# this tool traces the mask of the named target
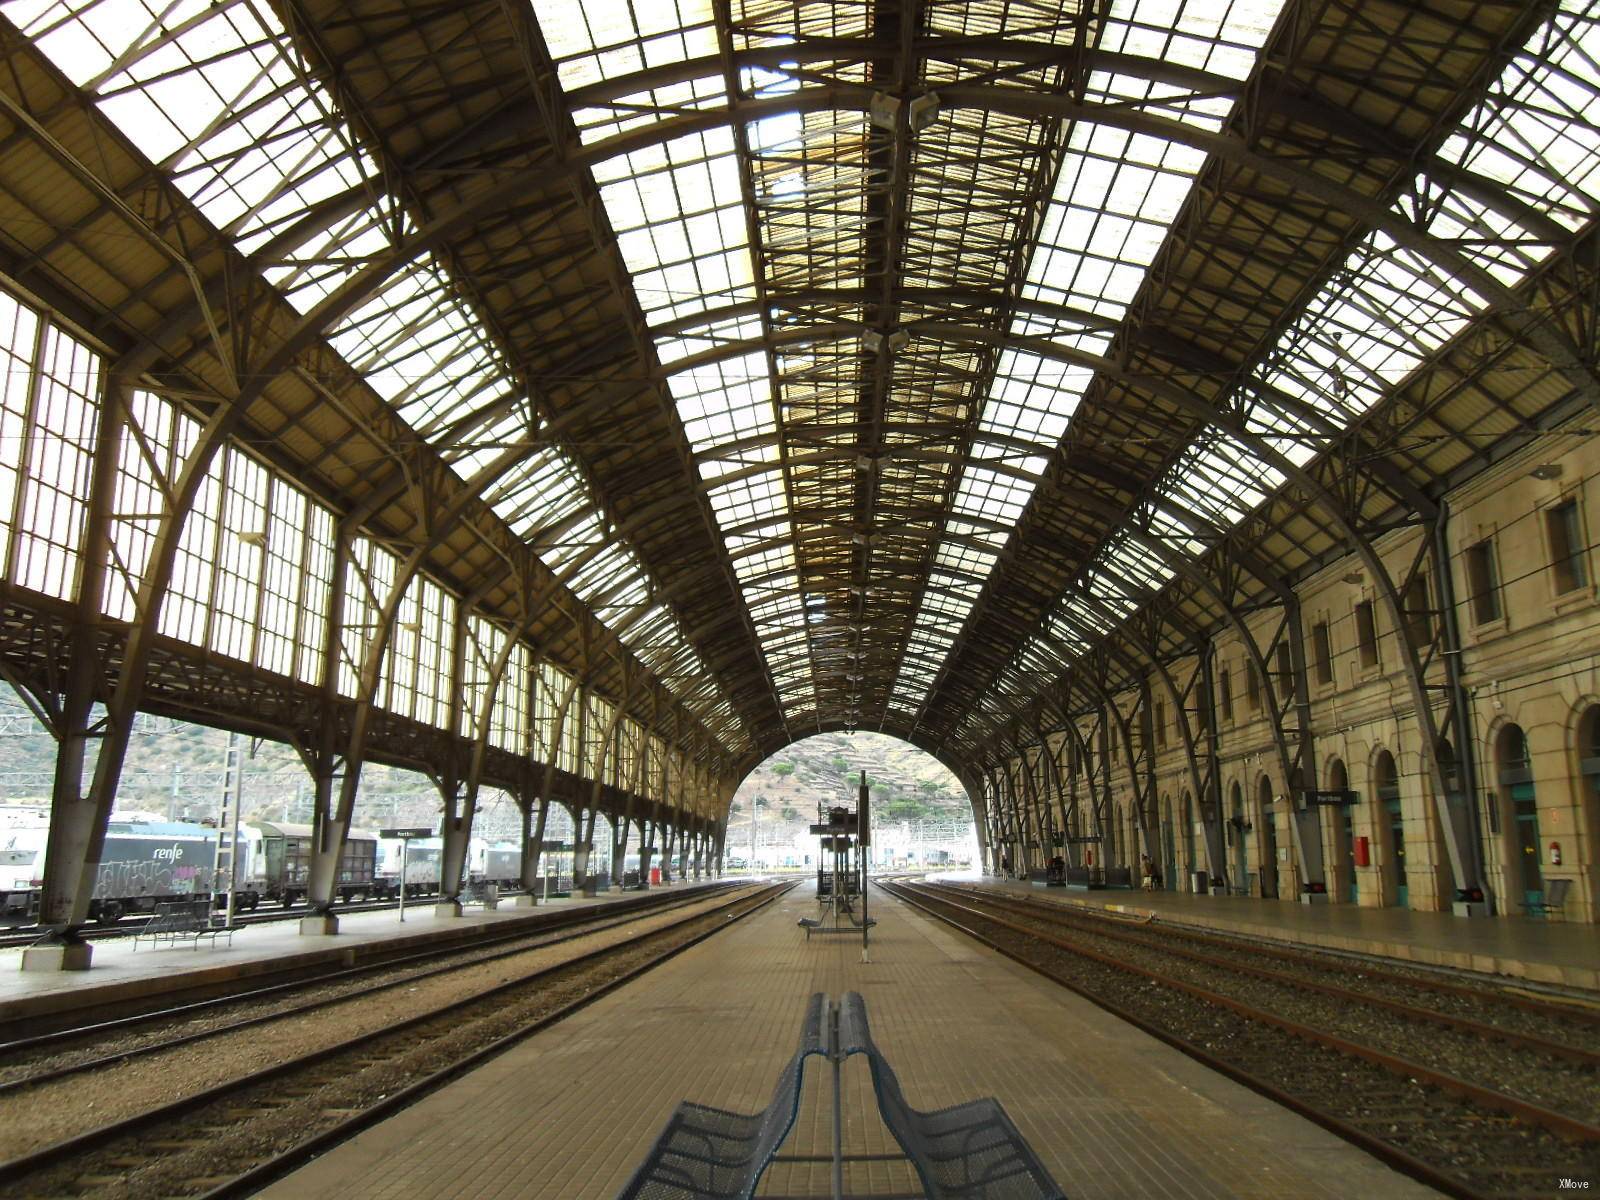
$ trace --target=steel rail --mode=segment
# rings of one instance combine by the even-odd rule
[[[1433,1009],[1422,1008],[1359,990],[1321,982],[1173,945],[1163,945],[1159,940],[1136,935],[1114,922],[1100,921],[1101,928],[1091,928],[1092,934],[1133,945],[1152,948],[1190,961],[1279,984],[1383,1009],[1412,1020],[1436,1024],[1458,1031],[1501,1040],[1524,1049],[1566,1059],[1590,1067],[1600,1066],[1600,1053],[1591,1050]],[[1063,911],[1062,906],[979,891],[985,901],[1025,912],[1070,928],[1084,927],[1096,919]],[[1254,948],[1232,947],[1252,953]],[[934,891],[940,885],[928,885]]]
[[[291,983],[174,1010],[165,1010],[62,1035],[44,1035],[37,1044],[66,1040],[73,1036],[92,1036],[94,1032],[162,1019],[217,1003],[245,1002],[268,994],[337,982],[448,956],[469,955],[508,940],[535,943],[511,946],[461,962],[449,962],[356,992],[348,992],[241,1019],[209,1029],[201,1030],[62,1066],[0,1084],[0,1099],[36,1086],[259,1025],[366,998],[388,990],[525,953],[561,945],[709,898],[716,892],[704,891],[672,897],[672,901],[614,916],[590,907],[589,914],[560,924],[525,930],[490,942],[450,946]],[[17,1045],[0,1046],[0,1060]]]
[[[660,936],[753,900],[749,907],[692,937],[663,950],[608,981],[393,1094],[203,1194],[210,1197],[246,1194],[297,1163],[389,1114],[464,1071],[554,1023],[766,905],[794,885],[776,884],[752,896],[735,896],[710,911],[689,915],[646,936]],[[0,1163],[0,1185],[8,1185],[73,1158],[99,1151],[115,1139],[134,1135],[162,1121],[188,1116],[255,1086],[316,1067],[331,1060],[446,1017],[458,1016],[464,1005],[459,998],[394,1023],[375,1029],[98,1127]],[[626,951],[636,943],[624,941],[498,984],[475,994],[471,1002],[476,1004]]]
[[[1401,985],[1478,1000],[1487,998],[1481,987],[1422,974],[1408,974],[1374,963],[1374,956],[1356,952],[1324,948],[1314,952],[1273,944],[1261,937],[1223,935],[1154,914],[1163,927],[1193,941],[1224,947],[1246,947],[1265,956],[1320,965],[1329,958],[1360,961],[1366,976],[1389,980]],[[1579,1000],[1556,996],[1546,998],[1502,990],[1493,994],[1494,1001],[1543,1015],[1600,1026],[1600,1008]],[[1107,912],[1095,913],[1078,904],[1056,903],[1030,898],[1009,897],[1015,903],[1082,914],[1086,920],[1101,920],[1112,925],[1129,923],[1130,919]],[[982,887],[938,882],[926,884],[959,893],[999,898],[1005,893]],[[1417,972],[1448,969],[1420,962],[1407,965]]]
[[[150,1010],[74,1026],[0,1043],[0,1056],[113,1030],[133,1027],[148,1022],[190,1015],[213,1007],[262,998],[314,984],[335,982],[452,952],[463,952],[545,932],[558,931],[588,919],[603,906],[586,906],[574,912],[555,914],[547,920],[522,919],[516,923],[522,928],[491,932],[472,940],[453,939],[449,945],[426,948],[415,953],[381,957],[375,961],[319,974],[298,974],[303,968],[288,967],[277,974],[294,976],[282,981]],[[602,907],[604,912],[640,914],[712,894],[736,884],[714,883],[683,893],[662,893],[660,899],[620,901]],[[37,1015],[0,1019],[0,1027],[34,1021],[61,1014],[42,1013]],[[196,985],[187,992],[209,991],[214,985]],[[470,934],[470,927],[458,932]]]
[[[1121,960],[1035,929],[1030,929],[976,908],[941,897],[928,897],[933,903],[945,905],[1018,934],[1185,993],[1259,1023],[1270,1025],[1310,1042],[1368,1061],[1402,1077],[1424,1082],[1453,1093],[1483,1107],[1495,1109],[1578,1141],[1600,1142],[1600,1127],[1392,1054],[1299,1023],[1216,992]],[[895,894],[911,890],[901,887]]]

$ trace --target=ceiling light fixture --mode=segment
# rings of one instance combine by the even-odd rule
[[[908,125],[913,133],[921,132],[934,122],[940,114],[941,108],[940,98],[936,92],[928,92],[912,100],[907,109]]]

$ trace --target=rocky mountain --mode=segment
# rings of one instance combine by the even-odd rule
[[[820,810],[838,802],[854,806],[858,778],[865,770],[872,792],[875,823],[918,822],[941,826],[970,823],[971,809],[961,785],[941,763],[906,743],[874,732],[823,734],[796,743],[759,766],[742,784],[732,804],[729,845],[749,845],[751,815],[755,815],[764,845],[802,837]],[[181,819],[204,820],[216,817],[224,783],[229,737],[226,731],[142,715],[129,751],[118,799],[119,810],[152,812]],[[243,816],[297,822],[311,819],[310,776],[292,749],[279,743],[237,737]],[[13,696],[0,697],[0,804],[48,804],[55,759],[55,742]],[[370,764],[364,770],[355,824],[366,828],[437,824],[441,806],[431,780],[414,772]],[[476,825],[483,837],[514,838],[521,827],[516,806],[508,796],[485,792]],[[565,814],[553,809],[549,837],[567,836]]]
[[[860,773],[867,773],[875,828],[903,822],[942,827],[964,826],[972,821],[970,802],[956,777],[932,756],[898,739],[871,732],[821,734],[798,741],[760,765],[742,784],[735,796],[729,824],[728,847],[749,847],[753,817],[761,844],[781,845],[802,836],[821,810],[839,802],[854,808]]]

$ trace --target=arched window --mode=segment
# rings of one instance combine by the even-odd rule
[[[1505,843],[1508,859],[1509,887],[1521,892],[1518,904],[1538,904],[1542,899],[1543,887],[1537,799],[1533,775],[1530,746],[1524,730],[1517,724],[1507,724],[1496,739],[1496,764],[1503,817],[1509,821]]]
[[[1229,844],[1232,848],[1231,863],[1232,878],[1229,882],[1231,893],[1241,894],[1247,891],[1249,882],[1247,830],[1248,821],[1245,814],[1241,786],[1236,782],[1231,786],[1230,799],[1230,808],[1227,831]]]
[[[1592,802],[1600,799],[1600,705],[1591,705],[1581,716],[1578,727],[1579,770],[1585,782],[1586,798]]]
[[[1378,827],[1386,852],[1383,870],[1393,905],[1399,907],[1409,907],[1405,835],[1402,806],[1400,797],[1397,766],[1392,755],[1386,750],[1380,752],[1374,767],[1374,788],[1378,804]]]
[[[1275,821],[1272,810],[1273,800],[1273,790],[1270,778],[1264,774],[1259,779],[1257,791],[1258,798],[1255,819],[1256,828],[1259,832],[1261,853],[1260,894],[1263,898],[1274,898],[1278,897],[1277,876],[1277,864],[1278,860]]]
[[[1335,899],[1352,904],[1359,904],[1359,876],[1356,868],[1354,824],[1355,804],[1348,801],[1337,806],[1324,809],[1332,823],[1332,852],[1330,892]],[[1328,766],[1328,787],[1330,791],[1349,792],[1348,773],[1342,760],[1334,757]]]

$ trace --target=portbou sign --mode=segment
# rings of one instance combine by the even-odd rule
[[[424,827],[414,827],[412,828],[397,828],[383,829],[379,831],[381,837],[387,838],[410,839],[418,839],[436,836],[432,829]]]

